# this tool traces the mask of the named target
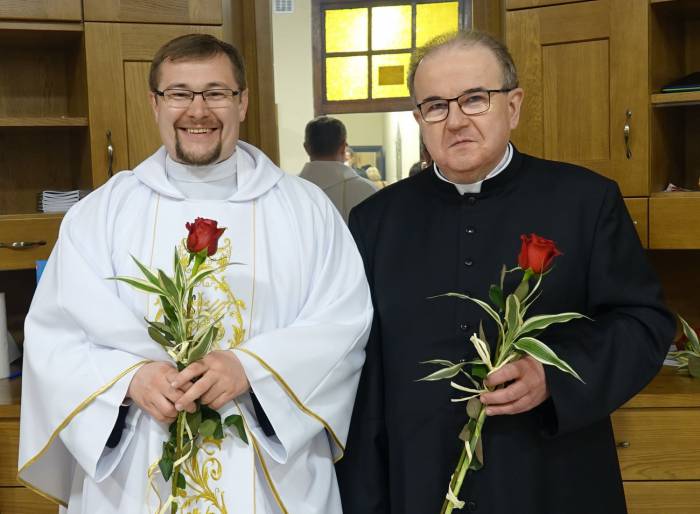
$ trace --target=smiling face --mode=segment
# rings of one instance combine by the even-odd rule
[[[163,143],[172,159],[184,164],[195,165],[206,165],[222,161],[230,157],[235,150],[239,135],[240,124],[245,118],[248,102],[247,89],[233,99],[228,106],[210,109],[201,96],[197,94],[188,108],[174,108],[165,103],[163,98],[151,93],[151,100],[155,116]],[[158,89],[162,91],[175,88],[197,91],[220,88],[228,88],[235,91],[240,89],[235,78],[231,61],[225,54],[218,54],[211,58],[203,60],[182,60],[174,61],[166,60],[160,65]]]
[[[414,110],[414,116],[419,124],[424,144],[443,174],[450,180],[457,183],[473,183],[481,180],[498,165],[505,153],[511,130],[517,127],[523,94],[521,89],[517,88],[507,93],[492,93],[490,109],[483,114],[468,116],[463,113],[456,102],[450,102],[448,117],[443,121],[435,123],[426,123],[418,111]],[[488,48],[478,45],[468,47],[452,45],[440,48],[427,55],[418,66],[414,80],[414,95],[417,104],[431,98],[453,98],[470,89],[500,89],[504,86],[503,72],[495,55]]]

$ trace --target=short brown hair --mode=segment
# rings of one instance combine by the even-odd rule
[[[326,116],[320,116],[310,121],[305,128],[305,140],[307,151],[310,157],[330,157],[337,153],[342,145],[346,142],[347,134],[345,125],[339,119]]]
[[[158,90],[159,72],[160,66],[164,61],[195,60],[204,60],[222,54],[226,55],[231,62],[238,86],[242,91],[247,88],[244,63],[240,52],[232,45],[207,34],[188,34],[174,39],[168,42],[157,51],[152,61],[149,74],[149,88],[154,92]]]
[[[486,33],[474,30],[464,30],[438,36],[422,47],[416,49],[411,59],[407,78],[407,82],[411,97],[415,100],[414,80],[417,69],[421,61],[430,54],[444,47],[460,47],[469,48],[475,46],[481,46],[491,51],[497,59],[501,67],[503,75],[503,88],[510,89],[518,87],[518,79],[516,66],[506,46],[496,38]]]

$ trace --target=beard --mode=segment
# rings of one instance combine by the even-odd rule
[[[220,157],[222,148],[221,138],[214,147],[208,152],[202,155],[197,155],[187,151],[182,147],[179,136],[176,130],[176,143],[175,147],[177,160],[184,164],[195,166],[206,166],[217,162]]]

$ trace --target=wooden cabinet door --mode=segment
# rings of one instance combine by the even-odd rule
[[[108,146],[111,142],[113,156],[111,168],[113,172],[132,168],[154,152],[162,144],[149,101],[148,74],[153,55],[164,43],[178,36],[193,33],[208,33],[221,38],[221,28],[213,26],[181,25],[145,25],[118,23],[85,23],[85,38],[91,149],[93,168],[93,183],[96,188],[110,177],[110,162]]]
[[[189,24],[205,24],[222,25],[222,0],[83,0],[84,5],[85,21],[132,22]]]
[[[81,4],[81,0],[4,0],[0,2],[0,19],[5,18],[13,19],[32,20],[71,21],[81,21],[82,17]]]
[[[624,196],[647,196],[649,192],[649,159],[648,128],[649,124],[648,47],[648,0],[594,0],[511,11],[506,13],[506,39],[518,69],[525,96],[519,128],[513,133],[513,141],[521,151],[549,159],[571,162],[590,168],[617,181]],[[629,128],[627,139],[625,135],[626,124]]]

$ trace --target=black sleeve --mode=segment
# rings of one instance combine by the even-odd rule
[[[376,308],[371,331],[366,349],[366,359],[362,372],[354,408],[344,457],[336,466],[343,510],[343,514],[384,514],[389,512],[388,461],[387,435],[384,420],[384,397],[380,323]],[[354,209],[350,214],[349,227],[356,241],[364,262],[374,301],[373,283],[367,253],[362,241],[362,236],[357,217],[357,213]]]
[[[550,404],[554,411],[546,428],[549,433],[553,435],[574,431],[605,418],[640,391],[659,371],[675,332],[675,319],[662,302],[660,285],[642,247],[616,184],[610,183],[600,204],[593,243],[590,251],[587,283],[587,313],[594,321],[577,320],[561,325],[554,325],[542,335],[543,340],[578,372],[585,385],[550,366],[544,366],[552,400]]]
[[[251,398],[255,414],[262,430],[265,436],[270,437],[275,435],[275,431],[272,425],[259,402],[259,401],[254,393],[251,388],[250,393]]]
[[[123,430],[125,427],[125,422],[129,409],[129,405],[121,405],[119,409],[118,415],[113,428],[108,438],[106,443],[106,447],[111,448],[115,448],[119,443],[121,439]]]

